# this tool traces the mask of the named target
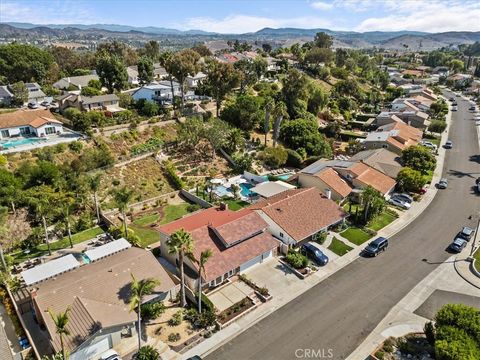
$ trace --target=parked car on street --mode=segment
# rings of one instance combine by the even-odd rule
[[[476,110],[476,106],[475,105],[471,105],[473,106],[470,106],[468,110],[471,111],[475,111]]]
[[[464,226],[460,232],[458,233],[457,237],[459,237],[466,240],[466,241],[470,241],[470,240],[473,236],[475,232],[475,230],[469,227]]]
[[[452,149],[453,147],[453,142],[451,140],[447,140],[444,146],[445,149]]]
[[[446,189],[448,186],[448,180],[445,178],[441,178],[437,185],[438,190],[439,189]]]
[[[38,108],[38,104],[35,102],[29,102],[27,106],[28,106],[28,108],[32,109],[36,109]]]
[[[394,205],[406,210],[410,209],[411,205],[411,203],[406,201],[402,198],[398,197],[392,197],[388,200],[390,204]]]
[[[45,100],[46,101],[43,101],[39,104],[42,106],[47,107],[51,104],[49,102]]]
[[[381,252],[386,250],[388,246],[388,239],[387,239],[383,237],[378,237],[378,238],[369,243],[365,249],[364,250],[364,254],[368,256],[372,256],[374,257],[378,255]]]
[[[452,111],[458,111],[458,107],[456,106],[452,106]]]
[[[310,243],[306,243],[301,246],[300,252],[310,258],[318,264],[322,266],[326,265],[328,263],[329,259],[323,252],[314,245]]]
[[[465,247],[467,245],[467,241],[461,238],[456,238],[449,246],[448,248],[453,252],[460,253]]]

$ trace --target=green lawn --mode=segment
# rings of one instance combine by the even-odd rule
[[[43,255],[48,252],[48,248],[46,244],[42,243],[35,248],[30,250],[32,251],[28,254],[24,254],[23,251],[18,252],[12,255],[14,258],[15,263],[19,263],[29,259],[35,258]],[[77,244],[91,239],[100,234],[104,232],[100,227],[97,226],[72,235],[72,240],[73,244]],[[52,251],[63,249],[69,247],[70,245],[68,237],[65,237],[61,240],[57,241],[50,244]]]
[[[140,244],[138,244],[142,247],[145,247],[152,244],[161,242],[160,241],[160,237],[159,233],[155,230],[142,227],[132,224],[131,223],[130,227],[140,239]]]
[[[166,224],[182,217],[187,214],[188,214],[188,207],[191,205],[187,203],[183,204],[175,205],[168,205],[163,209],[164,211],[164,215],[160,222],[160,224]]]
[[[340,256],[342,256],[352,250],[353,248],[349,246],[340,240],[338,238],[334,237],[328,249]]]
[[[242,200],[237,200],[229,199],[224,201],[228,206],[229,209],[233,211],[236,211],[241,209],[250,204]]]
[[[476,258],[475,265],[476,270],[480,272],[480,248],[475,252],[474,256],[475,260]]]
[[[340,235],[356,245],[360,245],[369,240],[372,236],[367,233],[361,229],[354,226],[353,226],[346,229],[348,230],[343,231]]]
[[[383,212],[383,213],[377,216],[373,219],[372,219],[368,225],[368,229],[369,228],[373,230],[378,231],[397,219],[397,216],[389,212]]]
[[[152,224],[156,222],[160,219],[160,215],[156,213],[152,214],[149,214],[134,220],[133,223],[136,225],[142,226],[146,226]]]

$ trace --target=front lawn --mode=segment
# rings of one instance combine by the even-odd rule
[[[368,225],[368,229],[369,228],[373,230],[378,231],[397,219],[398,216],[396,216],[391,212],[384,211],[383,213],[377,216],[373,219],[372,219]]]
[[[29,254],[24,254],[23,251],[13,254],[14,259],[15,263],[19,263],[29,259],[35,258],[44,255],[48,253],[48,248],[47,244],[43,243],[38,245],[33,249],[32,248]],[[96,226],[94,227],[72,235],[72,241],[74,245],[91,239],[104,232],[100,227]],[[61,240],[50,243],[51,250],[54,251],[66,248],[70,246],[68,236]]]
[[[158,232],[154,230],[135,225],[136,224],[131,224],[129,227],[133,230],[140,240],[139,246],[144,247],[144,248],[156,242],[160,243],[160,236]]]
[[[349,246],[337,238],[335,236],[328,248],[331,251],[340,256],[342,256],[352,250],[353,248]]]
[[[236,211],[241,209],[250,204],[242,200],[238,200],[229,199],[224,201],[228,206],[229,210]]]
[[[475,252],[474,257],[476,259],[475,263],[475,267],[478,272],[480,272],[480,248]]]
[[[363,230],[357,227],[353,226],[346,229],[348,230],[343,231],[340,235],[356,245],[361,245],[372,237],[372,235],[370,235]]]

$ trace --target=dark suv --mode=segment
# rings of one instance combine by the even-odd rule
[[[323,266],[327,264],[329,260],[327,256],[319,249],[312,244],[308,243],[306,243],[302,245],[300,252],[313,260],[318,264]]]
[[[387,249],[388,245],[388,239],[387,239],[383,237],[379,237],[368,244],[367,246],[364,250],[364,254],[368,256],[377,256],[381,251],[385,251]]]

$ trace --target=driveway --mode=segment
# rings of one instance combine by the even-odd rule
[[[240,280],[238,280],[226,285],[221,287],[215,290],[208,294],[208,297],[213,304],[220,312],[230,307],[253,293],[253,289]]]
[[[476,178],[480,175],[478,138],[474,120],[468,111],[469,103],[459,99],[457,112],[453,113],[449,138],[457,145],[446,153],[443,174],[449,181],[448,189],[439,191],[427,209],[409,225],[391,238],[389,250],[380,256],[372,259],[360,258],[345,267],[259,322],[206,357],[207,360],[220,359],[292,359],[308,350],[332,355],[330,359],[345,359],[366,338],[385,316],[406,294],[450,256],[445,250],[461,226],[475,226],[480,208],[479,198],[472,189]]]

